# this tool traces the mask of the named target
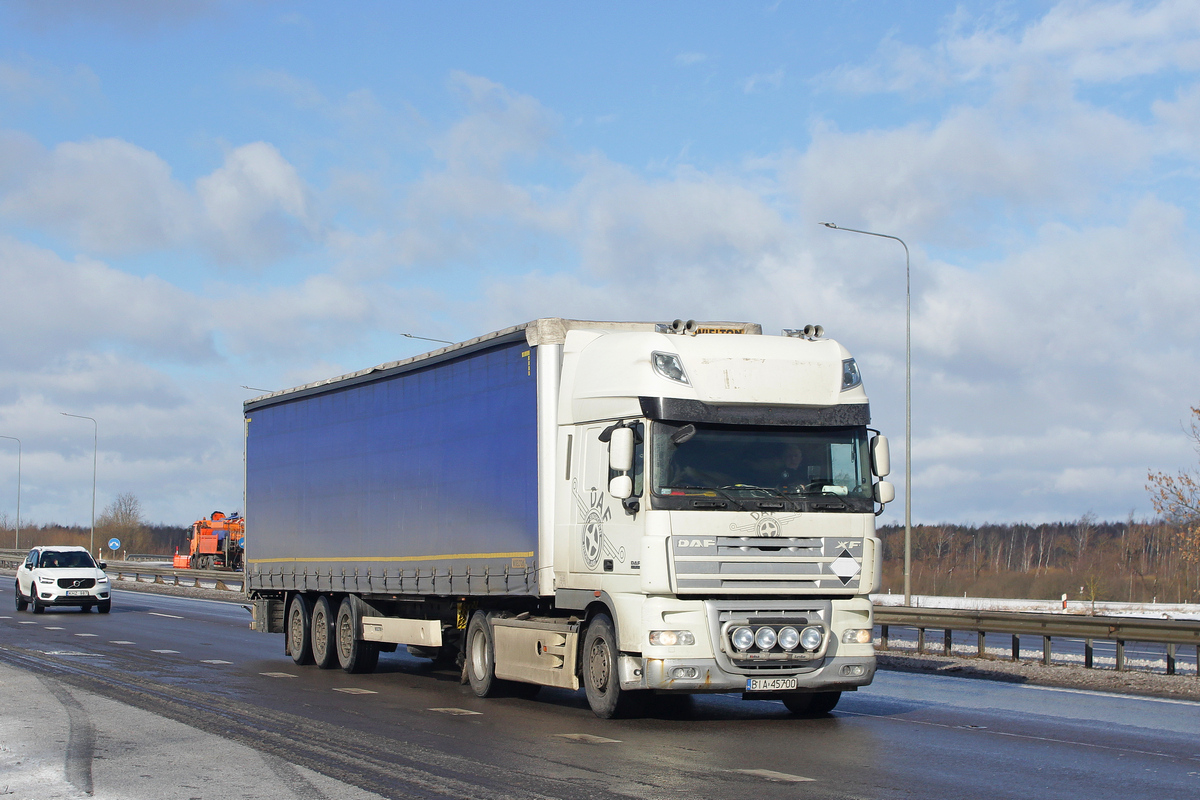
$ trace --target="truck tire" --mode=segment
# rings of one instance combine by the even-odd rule
[[[494,640],[491,627],[484,613],[477,610],[472,616],[467,626],[465,655],[467,676],[472,689],[478,697],[484,698],[497,695],[501,682],[494,675]]]
[[[597,614],[587,626],[581,658],[582,676],[588,703],[595,714],[603,719],[637,716],[644,710],[645,694],[641,692],[621,690],[617,659],[619,653],[614,625],[608,614]]]
[[[822,716],[829,713],[837,705],[841,695],[841,691],[833,691],[829,692],[822,692],[784,695],[781,699],[789,711],[798,716],[813,717]]]
[[[323,595],[315,602],[312,613],[311,634],[311,648],[314,661],[317,666],[322,669],[331,669],[339,666],[337,653],[336,632],[336,619],[332,610],[328,597]]]
[[[286,637],[292,659],[298,665],[305,665],[313,663],[313,657],[311,645],[311,610],[304,594],[295,594],[289,606],[286,622]]]
[[[369,673],[374,671],[378,663],[379,649],[376,643],[364,641],[361,637],[361,602],[355,596],[347,596],[340,604],[336,619],[336,649],[338,661],[345,672],[355,674]]]
[[[16,611],[25,611],[28,606],[28,601],[21,592],[19,581],[15,583]]]

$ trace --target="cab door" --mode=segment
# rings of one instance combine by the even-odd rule
[[[573,573],[601,577],[609,575],[639,576],[642,527],[639,513],[631,513],[633,509],[642,507],[644,446],[639,435],[634,435],[636,440],[633,475],[634,495],[625,502],[609,494],[609,481],[615,474],[609,468],[609,444],[600,438],[610,424],[597,424],[580,428],[582,443],[574,473],[578,478],[572,482],[573,511],[570,564]]]

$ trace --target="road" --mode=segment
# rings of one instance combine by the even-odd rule
[[[96,797],[151,798],[263,797],[280,798],[460,797],[465,798],[808,798],[1107,798],[1200,796],[1200,704],[883,671],[872,686],[844,697],[834,714],[820,719],[794,719],[779,703],[722,695],[658,704],[644,720],[602,721],[591,715],[581,694],[544,688],[536,699],[478,699],[452,675],[402,652],[383,656],[377,674],[356,676],[294,665],[282,652],[282,636],[252,633],[247,610],[235,604],[117,591],[111,615],[0,611],[0,701],[5,709],[0,773],[31,797],[74,797],[91,788]],[[4,610],[13,608],[10,583],[0,593]]]

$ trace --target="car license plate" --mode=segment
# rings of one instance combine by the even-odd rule
[[[67,590],[65,594],[68,596],[86,596],[90,594],[90,592],[86,590]]]
[[[794,690],[798,688],[797,678],[792,677],[790,678],[753,678],[747,679],[746,686],[746,691],[767,691]]]

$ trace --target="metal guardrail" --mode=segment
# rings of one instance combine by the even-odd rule
[[[1200,678],[1200,622],[1124,617],[1089,616],[1061,614],[876,606],[874,610],[875,623],[881,627],[880,650],[889,650],[889,627],[911,628],[917,630],[917,653],[926,653],[926,630],[943,631],[942,654],[952,655],[952,631],[976,632],[977,636],[977,658],[985,655],[985,640],[988,633],[1004,634],[1012,636],[1012,661],[1020,660],[1020,636],[1040,636],[1043,644],[1041,664],[1051,664],[1052,638],[1084,639],[1084,667],[1094,668],[1093,642],[1097,640],[1116,642],[1116,671],[1126,670],[1125,647],[1126,642],[1161,644],[1166,646],[1166,670],[1169,675],[1176,674],[1177,647],[1196,647],[1198,670],[1196,677]]]
[[[212,588],[222,591],[240,592],[243,584],[243,572],[212,570],[176,569],[172,567],[158,567],[132,562],[108,561],[106,572],[117,580],[141,581],[145,578],[151,578],[153,583],[196,588],[211,588],[201,583],[212,584]],[[16,570],[23,561],[29,552],[24,550],[0,549],[0,568]]]

